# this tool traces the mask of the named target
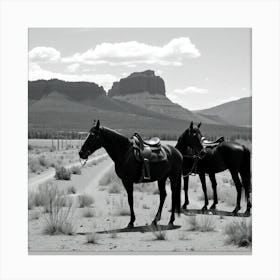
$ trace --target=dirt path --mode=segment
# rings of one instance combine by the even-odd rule
[[[39,175],[29,178],[28,183],[28,187],[30,191],[34,190],[35,189],[41,184],[51,179],[55,176],[55,169],[53,168],[44,172]],[[86,167],[89,166],[92,162],[101,160],[109,157],[107,156],[109,155],[105,154],[97,157],[90,158],[86,164],[85,168]],[[80,166],[80,162],[74,162],[64,166],[66,167],[64,168],[70,168],[74,166]],[[95,166],[98,168],[99,168],[99,164]]]

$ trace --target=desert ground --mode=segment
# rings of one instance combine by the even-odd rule
[[[174,229],[166,229],[170,217],[171,199],[169,182],[166,184],[167,196],[158,229],[154,229],[150,225],[156,213],[159,202],[159,197],[156,183],[144,184],[134,184],[134,207],[136,218],[134,229],[126,229],[130,216],[126,193],[120,181],[114,172],[114,167],[111,160],[101,148],[82,168],[78,160],[79,142],[59,150],[52,149],[49,140],[39,141],[30,140],[28,148],[29,154],[28,229],[28,249],[30,254],[60,253],[69,254],[75,253],[94,254],[194,254],[251,254],[252,250],[251,241],[252,237],[251,218],[227,216],[194,214],[182,213],[180,217],[176,216]],[[228,171],[217,174],[219,204],[216,209],[226,211],[231,211],[235,208],[236,194],[235,188]],[[190,209],[201,209],[204,202],[203,194],[198,176],[190,176],[189,191]],[[207,183],[209,198],[209,207],[212,202],[212,193],[210,181],[207,176]],[[245,211],[246,204],[242,193],[241,212]],[[184,195],[182,190],[182,203]]]

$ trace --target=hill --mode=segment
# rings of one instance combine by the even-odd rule
[[[227,123],[232,125],[241,126],[245,126],[250,127],[252,122],[251,115],[252,117],[252,97],[246,97],[238,100],[225,103],[208,109],[196,111],[194,111],[202,116],[209,118],[209,117],[218,118],[223,120]]]

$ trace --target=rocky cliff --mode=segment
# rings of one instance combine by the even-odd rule
[[[43,97],[47,97],[50,93],[54,92],[58,92],[72,99],[77,101],[94,99],[99,96],[106,95],[106,93],[102,86],[100,86],[94,83],[86,82],[68,82],[56,79],[52,79],[50,80],[46,80],[28,81],[28,95],[29,99],[34,100],[39,100]]]
[[[164,80],[160,77],[155,75],[154,71],[150,70],[147,70],[143,72],[135,72],[131,74],[127,77],[122,79],[118,82],[114,82],[112,87],[108,93],[110,96],[123,95],[131,94],[135,94],[143,92],[147,92],[152,95],[161,95],[165,96],[165,85]]]

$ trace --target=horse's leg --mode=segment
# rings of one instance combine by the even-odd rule
[[[184,177],[184,189],[185,197],[185,201],[182,207],[182,209],[186,210],[188,205],[189,205],[188,192],[189,176],[185,176],[187,177]]]
[[[175,221],[175,217],[176,199],[176,195],[177,195],[176,191],[178,180],[181,180],[181,174],[178,175],[170,176],[170,182],[172,194],[172,202],[171,213],[170,220],[168,224],[171,227],[173,227],[173,222]],[[180,190],[177,191],[180,191],[180,195],[181,195],[181,187],[180,187]],[[181,186],[181,184],[182,183],[179,183],[180,185]]]
[[[247,203],[247,207],[246,208],[245,214],[249,216],[251,211],[252,203],[251,205],[250,195],[250,191],[248,187],[245,187],[245,194]]]
[[[204,194],[205,199],[205,203],[201,210],[204,211],[208,210],[207,209],[208,203],[207,190],[206,186],[205,173],[199,173],[199,176],[201,181],[202,187]]]
[[[134,227],[135,216],[133,206],[133,183],[123,183],[125,188],[127,192],[128,198],[128,203],[130,208],[130,212],[131,216],[130,221],[127,227],[130,228]]]
[[[152,223],[152,225],[157,226],[157,222],[161,219],[161,216],[162,210],[166,196],[167,196],[165,186],[167,178],[166,177],[161,179],[158,182],[158,186],[160,194],[160,202],[158,210],[156,215]]]
[[[245,214],[249,216],[250,215],[250,211],[252,206],[250,198],[250,174],[244,172],[240,172],[241,177],[242,181],[242,184],[245,190],[245,194],[247,203],[247,205],[246,209]]]
[[[242,191],[242,185],[239,178],[238,173],[237,171],[230,170],[231,175],[236,187],[237,193],[237,197],[236,206],[232,213],[235,215],[237,215],[237,212],[240,210],[241,206],[240,208],[240,203]]]
[[[217,181],[216,183],[215,173],[209,173],[209,177],[212,185],[214,200],[213,203],[210,208],[211,210],[215,210],[216,208],[216,204],[218,204],[217,191]]]

